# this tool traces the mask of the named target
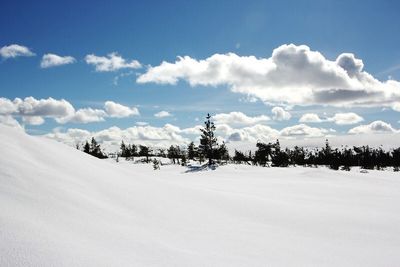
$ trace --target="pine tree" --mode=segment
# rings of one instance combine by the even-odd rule
[[[90,154],[90,146],[87,140],[84,146],[84,150],[83,151],[88,154]]]
[[[225,142],[223,142],[219,147],[217,151],[217,158],[220,160],[224,160],[225,162],[226,163],[230,158],[228,150],[225,144]]]
[[[177,164],[176,163],[175,159],[178,158],[177,151],[176,147],[172,145],[168,148],[167,152],[167,156],[170,160],[171,158],[173,162],[173,164]]]
[[[188,154],[188,158],[189,160],[193,160],[197,155],[197,148],[194,143],[195,142],[191,142],[188,146],[187,150]]]
[[[273,145],[270,143],[267,144],[259,142],[255,145],[257,146],[257,150],[255,152],[254,161],[258,164],[265,167],[266,166],[270,156],[271,158],[272,156],[272,151]]]
[[[211,118],[210,114],[207,114],[206,120],[205,123],[205,127],[200,131],[202,132],[200,142],[199,148],[199,152],[206,158],[208,158],[208,165],[212,165],[213,161],[214,153],[215,150],[218,146],[217,139],[214,134],[214,132],[216,129],[214,124],[211,120]]]
[[[146,157],[146,163],[149,163],[149,157],[151,153],[151,149],[149,147],[142,145],[141,146],[140,144],[139,149],[140,147],[139,156]]]
[[[127,148],[124,142],[125,141],[122,141],[120,147],[121,152],[120,153],[121,157],[125,157],[126,159],[127,155]]]

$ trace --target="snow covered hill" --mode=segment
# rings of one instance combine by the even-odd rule
[[[221,167],[214,171],[185,173],[185,168],[177,166],[163,166],[160,171],[153,171],[151,165],[133,164],[122,161],[118,163],[96,159],[75,149],[45,138],[28,136],[23,131],[0,125],[0,145],[2,153],[0,159],[0,266],[400,266],[400,174],[374,171],[368,173],[340,172],[323,169],[299,168],[279,169],[231,165]]]

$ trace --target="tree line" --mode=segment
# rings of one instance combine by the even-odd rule
[[[136,157],[142,157],[144,162],[149,163],[151,157],[158,157],[169,158],[173,164],[187,165],[188,160],[197,161],[201,164],[229,163],[254,165],[267,167],[271,166],[275,167],[302,166],[327,166],[332,169],[337,170],[348,170],[356,166],[365,169],[383,169],[387,167],[393,167],[394,171],[399,171],[400,165],[400,147],[386,151],[382,148],[372,148],[368,146],[358,146],[338,148],[332,148],[327,139],[325,146],[321,148],[309,149],[297,146],[291,149],[288,148],[282,149],[278,140],[269,143],[257,142],[255,151],[244,152],[237,150],[234,151],[234,155],[230,156],[228,149],[223,141],[220,145],[215,135],[215,124],[211,121],[211,117],[208,113],[201,132],[200,142],[198,146],[193,142],[186,146],[171,145],[168,149],[154,149],[146,145],[125,144],[122,140],[118,156],[132,161]],[[106,158],[107,156],[101,149],[99,145],[93,137],[91,142],[86,142],[83,151],[99,158]]]

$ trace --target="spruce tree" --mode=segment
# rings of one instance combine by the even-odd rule
[[[127,157],[127,148],[124,142],[125,141],[122,141],[120,147],[121,152],[120,153],[121,157]]]
[[[84,150],[83,151],[88,154],[90,154],[90,146],[87,140],[84,146]]]
[[[211,118],[210,114],[207,114],[206,121],[204,122],[205,126],[201,131],[202,132],[200,141],[199,150],[199,151],[202,155],[203,156],[208,159],[208,165],[212,165],[213,161],[212,160],[214,156],[214,151],[218,146],[217,139],[214,134],[214,132],[216,129],[214,124],[211,120]]]
[[[188,146],[187,150],[188,154],[188,159],[193,160],[197,155],[197,148],[194,143],[195,142],[191,142]]]
[[[151,149],[149,147],[142,145],[141,146],[140,144],[139,149],[140,147],[139,156],[146,157],[146,163],[149,163],[149,157],[151,153]]]

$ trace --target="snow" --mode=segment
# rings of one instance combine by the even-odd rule
[[[175,165],[161,166],[161,170],[154,171],[151,164],[133,164],[120,158],[118,163],[113,160],[99,160],[68,146],[40,137],[27,136],[22,130],[0,125],[0,145],[2,153],[0,160],[0,266],[395,266],[400,264],[400,176],[394,172],[372,171],[368,173],[335,171],[321,168],[266,168],[238,165],[221,166],[214,171],[186,172],[186,168]]]

